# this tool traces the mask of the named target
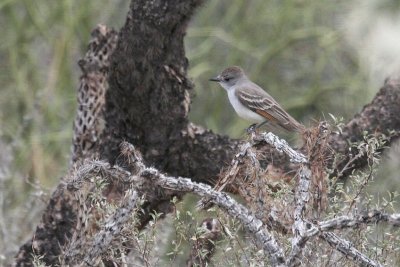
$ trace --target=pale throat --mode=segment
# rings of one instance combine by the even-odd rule
[[[218,82],[218,84],[222,87],[223,87],[228,93],[230,89],[234,87],[232,86],[231,86],[223,82]]]

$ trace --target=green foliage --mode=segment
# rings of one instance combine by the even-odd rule
[[[366,78],[359,66],[357,56],[344,42],[343,22],[341,21],[352,5],[347,1],[294,1],[290,0],[276,1],[253,1],[233,0],[231,1],[210,1],[196,17],[188,31],[187,48],[191,66],[190,72],[196,83],[196,95],[191,116],[194,121],[212,128],[216,131],[236,136],[242,135],[249,123],[238,118],[229,104],[224,90],[218,86],[209,82],[208,79],[229,65],[240,65],[246,70],[250,78],[263,87],[273,96],[291,113],[307,125],[329,113],[348,118],[370,98],[372,92],[367,90]]]
[[[368,165],[365,170],[361,170],[354,171],[346,181],[336,180],[331,181],[333,184],[330,195],[331,195],[326,216],[332,218],[343,215],[347,216],[352,215],[357,215],[361,212],[377,210],[389,213],[394,213],[398,212],[398,206],[399,194],[394,187],[392,192],[379,193],[379,191],[373,190],[374,185],[384,183],[379,175],[378,169],[381,158],[381,149],[386,146],[387,136],[376,136],[365,133],[363,141],[352,143],[352,147],[357,148],[358,153],[354,155],[349,161],[350,164],[359,157],[364,156],[368,158]],[[400,262],[399,253],[396,248],[399,246],[400,238],[398,238],[399,228],[388,226],[384,224],[378,225],[361,225],[356,229],[352,228],[340,231],[340,236],[351,241],[354,246],[362,251],[369,257],[377,260],[389,266],[398,266]],[[326,254],[324,258],[318,265],[324,266],[330,263],[333,253],[316,247],[314,253]],[[343,258],[340,264],[343,266],[357,266]]]
[[[121,11],[116,3],[112,4],[89,1],[38,1],[4,1],[0,10],[0,28],[3,35],[3,41],[0,48],[0,56],[2,60],[2,70],[0,74],[0,107],[1,137],[9,143],[14,151],[14,168],[23,174],[28,174],[47,186],[53,185],[56,177],[66,170],[68,159],[68,154],[72,132],[72,122],[75,114],[76,98],[75,94],[79,76],[79,69],[76,62],[85,52],[91,29],[99,23],[118,18],[117,13]],[[114,14],[106,13],[113,9]],[[122,25],[122,17],[118,22]]]
[[[172,230],[168,238],[170,244],[167,248],[166,253],[168,257],[164,259],[163,264],[166,266],[184,266],[190,252],[193,242],[203,233],[203,229],[199,227],[200,222],[207,217],[217,218],[221,225],[222,239],[216,242],[217,251],[211,260],[211,266],[258,266],[264,261],[268,266],[268,260],[262,250],[261,251],[256,247],[252,238],[248,238],[245,234],[241,223],[235,219],[229,217],[218,209],[214,208],[206,212],[192,212],[194,206],[198,199],[191,196],[186,196],[184,201],[177,204],[177,212],[168,220],[172,220]],[[199,254],[206,253],[205,251],[198,251]]]
[[[0,5],[0,30],[2,34],[0,45],[0,171],[0,202],[1,218],[0,245],[0,266],[4,259],[12,259],[20,243],[27,239],[40,219],[38,215],[43,207],[42,199],[67,171],[72,135],[72,122],[75,115],[76,91],[80,72],[76,62],[84,54],[91,31],[98,23],[105,23],[118,28],[123,23],[124,15],[127,11],[128,1],[81,1],[61,0],[57,1],[37,0],[1,0]]]
[[[47,267],[46,264],[45,264],[42,262],[43,256],[38,256],[34,255],[33,258],[33,266],[36,267]]]

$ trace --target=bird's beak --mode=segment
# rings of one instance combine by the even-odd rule
[[[215,77],[208,80],[210,81],[219,82],[222,80],[218,77],[220,76]]]

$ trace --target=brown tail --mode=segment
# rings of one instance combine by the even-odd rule
[[[285,123],[283,123],[279,122],[279,126],[286,130],[290,132],[297,132],[301,134],[305,133],[306,127],[294,119],[295,118],[289,117],[289,120]]]

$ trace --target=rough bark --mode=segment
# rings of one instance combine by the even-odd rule
[[[357,114],[344,126],[341,134],[331,134],[330,144],[334,153],[344,155],[344,158],[335,166],[333,175],[337,175],[340,171],[343,179],[355,169],[360,169],[366,166],[368,162],[366,155],[360,156],[350,165],[344,170],[343,169],[347,162],[358,154],[357,149],[349,146],[351,142],[355,143],[361,141],[364,136],[364,132],[378,137],[383,134],[388,137],[387,142],[388,146],[398,138],[400,134],[400,109],[400,79],[396,77],[386,79],[385,83],[375,96],[371,103],[365,105],[360,113]]]
[[[107,125],[103,139],[102,146],[103,151],[102,157],[113,163],[120,153],[118,146],[124,140],[131,143],[140,149],[146,162],[168,173],[189,176],[199,181],[208,181],[218,173],[221,165],[229,161],[236,148],[238,142],[223,136],[215,135],[210,131],[189,123],[187,118],[190,104],[189,91],[193,89],[193,85],[187,76],[188,61],[185,56],[183,40],[188,22],[195,9],[203,2],[199,0],[185,1],[154,1],[150,3],[144,0],[132,2],[125,26],[120,31],[120,41],[114,54],[109,80],[110,88],[107,93],[105,118]]]
[[[44,255],[43,261],[49,265],[58,263],[58,258],[62,251],[61,250],[62,245],[71,238],[73,228],[74,230],[76,219],[76,212],[74,205],[76,201],[73,194],[65,189],[63,185],[60,185],[52,195],[47,207],[42,216],[41,222],[37,227],[31,240],[22,245],[15,259],[14,266],[33,266],[33,256],[38,255],[36,256]]]
[[[188,21],[195,10],[203,1],[197,0],[179,1],[175,0],[161,1],[134,0],[131,5],[125,25],[120,31],[117,47],[112,59],[109,80],[109,88],[106,94],[105,115],[106,127],[98,143],[101,158],[111,163],[118,163],[120,153],[119,144],[125,140],[133,144],[140,150],[147,165],[154,166],[161,171],[174,175],[191,177],[196,181],[213,183],[221,169],[227,166],[234,156],[240,141],[221,136],[188,122],[187,116],[189,111],[190,100],[188,91],[192,90],[193,86],[187,75],[188,61],[185,56],[183,42]],[[73,196],[61,182],[55,191],[31,240],[22,246],[16,258],[15,266],[32,266],[32,254],[44,256],[43,261],[49,265],[56,264],[61,251],[60,247],[68,241],[75,226],[76,214]],[[347,123],[341,135],[331,134],[330,144],[334,151],[345,154],[349,149],[348,140],[355,141],[363,139],[363,131],[388,134],[390,129],[394,131],[388,141],[388,145],[400,134],[400,80],[393,79],[387,81],[371,103],[365,106],[362,111]],[[168,212],[168,205],[171,194],[150,198],[146,204],[146,211],[157,210]],[[274,150],[266,147],[264,160],[268,163],[273,159],[275,166],[286,165],[286,158]],[[366,158],[361,157],[347,169],[343,176],[356,168],[361,168],[367,164]],[[145,212],[140,220],[144,226],[149,218]],[[339,169],[345,164],[346,159],[338,164]]]
[[[113,57],[109,81],[110,89],[107,93],[105,118],[107,126],[104,139],[102,156],[111,162],[115,161],[119,154],[119,145],[124,139],[140,149],[147,163],[152,164],[161,169],[175,174],[179,168],[171,167],[176,165],[175,161],[184,161],[186,147],[182,145],[182,131],[188,128],[188,116],[190,100],[188,92],[194,87],[186,75],[189,61],[185,58],[183,39],[188,21],[194,10],[202,1],[139,1],[132,2],[125,25],[120,32],[120,39]]]

